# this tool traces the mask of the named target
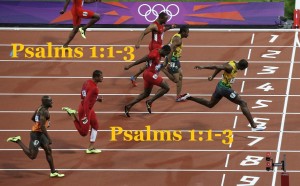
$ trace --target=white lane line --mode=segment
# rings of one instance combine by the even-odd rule
[[[226,32],[224,33],[233,32],[243,32],[241,33],[256,32],[260,33],[269,32],[275,33],[277,32],[282,33],[280,32],[287,33],[294,32],[294,29],[243,29],[223,29],[203,28],[198,29],[194,28],[190,28],[190,32],[202,33],[211,32]],[[51,28],[31,27],[0,27],[1,32],[2,31],[10,31],[19,33],[23,31],[53,31],[57,32],[64,31],[70,31],[73,29],[71,28]],[[144,30],[144,28],[89,28],[89,31],[94,32],[104,32],[102,31],[109,32],[113,31],[120,32],[139,32]],[[167,32],[178,32],[180,28],[175,28]]]
[[[251,45],[252,45],[253,45],[255,36],[255,32],[254,34],[253,32],[251,40]],[[253,46],[250,46],[252,47],[253,47]]]
[[[245,81],[242,81],[241,89],[240,92],[243,93],[245,84]]]
[[[238,112],[152,112],[152,114],[236,114],[242,114],[244,113]],[[22,113],[29,113],[31,114],[35,111],[33,110],[26,111],[14,110],[7,110],[3,111],[3,109],[0,113],[15,113],[13,114]],[[122,111],[97,111],[94,113],[101,114],[122,114],[123,116],[124,112]],[[262,115],[266,114],[275,115],[282,115],[282,112],[251,112],[254,114]],[[64,111],[50,111],[51,113],[56,114],[66,114],[66,112]],[[131,112],[129,113],[138,114],[150,114],[147,112],[139,112],[135,111],[137,112]],[[294,113],[285,113],[288,114],[300,114],[300,113],[296,112],[292,112]],[[128,119],[130,118],[125,118]]]
[[[235,116],[233,127],[234,130],[236,128],[238,116]]]
[[[44,95],[55,96],[79,96],[80,94],[61,93],[0,93],[0,96],[40,96]],[[284,97],[287,95],[278,95],[262,94],[256,95],[248,94],[250,95],[242,94],[245,97]],[[123,94],[119,93],[111,94],[102,93],[98,95],[107,96],[135,96],[140,94]],[[211,94],[192,94],[190,95],[197,96],[211,96]],[[166,94],[163,96],[176,96],[176,94]],[[300,95],[290,95],[290,97],[296,97],[300,96]],[[150,94],[152,96],[156,94]]]
[[[0,76],[0,79],[89,79],[90,77],[72,76]],[[273,77],[268,78],[254,77],[242,77],[237,79],[244,80],[287,80],[288,78],[277,77],[271,78]],[[193,80],[207,80],[207,77],[185,77],[182,79]],[[104,77],[104,79],[127,79],[129,82],[129,77],[127,76],[123,77],[121,76],[117,76],[115,77],[111,76],[109,77]],[[169,79],[165,76],[162,76],[163,79]],[[218,80],[222,79],[219,77],[217,78],[213,78],[217,80]],[[291,78],[296,80],[300,78]],[[138,79],[142,79],[142,77],[138,77]]]
[[[246,76],[248,71],[248,69],[247,67],[244,71],[244,76]]]
[[[232,148],[233,143],[234,142],[230,143],[229,148]],[[237,133],[237,131],[232,131],[235,133]],[[234,135],[232,135],[232,138],[234,139]],[[234,140],[233,140],[233,141],[234,141]]]
[[[29,132],[32,130],[26,129],[1,129],[0,132]],[[77,130],[72,130],[62,129],[52,130],[50,129],[46,131],[53,132],[77,132]],[[190,133],[190,130],[170,129],[156,129],[156,131],[159,130],[166,130],[171,131],[171,132],[180,130],[181,132],[186,133]],[[234,133],[252,133],[252,131],[243,131],[233,130]],[[295,134],[299,134],[300,132],[300,131],[284,131],[284,133]],[[281,131],[262,131],[258,133],[278,133]],[[138,129],[133,130],[123,129],[123,131],[138,131],[147,132],[147,130],[136,130]],[[111,130],[98,130],[98,132],[111,132]],[[212,130],[212,132],[223,132],[223,130]],[[196,130],[195,128],[195,132],[203,131],[207,131],[205,130]],[[155,129],[151,129],[151,131],[155,131]],[[234,135],[231,136],[234,137]],[[231,142],[230,146],[232,144]]]
[[[221,184],[221,186],[224,186],[225,178],[226,174],[223,174]]]
[[[97,168],[93,169],[71,169],[63,168],[59,168],[56,170],[65,171],[90,171],[88,172],[95,171],[95,172],[102,171],[115,171],[119,172],[123,171],[128,172],[245,172],[245,173],[249,172],[264,173],[269,174],[269,172],[267,172],[264,170],[221,170],[215,169],[217,170],[207,169],[138,169],[140,168],[132,169],[125,169],[127,168],[121,169],[101,169]],[[49,169],[0,169],[0,171],[49,171]],[[300,171],[296,170],[292,171],[286,171],[289,172],[300,172]]]
[[[1,59],[0,62],[14,62],[12,63],[21,62],[36,62],[40,64],[48,62],[69,62],[70,64],[73,63],[122,63],[135,62],[133,61],[126,61],[126,62],[123,60],[77,60],[72,59],[66,60],[48,59],[39,60],[41,59],[32,60],[16,59],[8,59],[10,60]],[[280,64],[288,64],[291,62],[289,61],[274,61],[269,60],[271,61],[251,61],[251,63],[256,63],[260,64],[262,63],[266,63],[275,64],[273,63]],[[229,61],[200,61],[194,60],[192,61],[181,61],[179,62],[186,63],[224,63]],[[296,63],[300,63],[300,62],[294,62]]]
[[[291,79],[293,71],[295,58],[296,50],[297,46],[296,45],[296,38],[298,38],[298,31],[295,32],[293,48],[291,59],[291,62],[289,72],[287,85],[286,90],[286,95],[284,103],[283,112],[280,129],[279,138],[277,147],[277,151],[276,155],[275,162],[279,162],[281,146],[282,144],[283,133],[284,129],[286,116],[287,112],[289,96],[290,92],[291,83]],[[273,171],[273,173],[272,186],[275,186],[276,184],[276,180],[278,167],[275,167]]]
[[[251,47],[248,52],[248,56],[247,59],[249,60],[251,58],[251,54],[252,50]]]
[[[4,130],[0,130],[0,132],[29,132],[32,130],[23,129],[19,130],[15,129],[9,130],[11,129],[2,129]],[[46,131],[53,132],[77,132],[77,130],[48,130]],[[236,130],[232,130],[232,132],[237,133],[254,133],[251,131],[246,130],[240,131]],[[274,133],[280,133],[280,131],[260,131],[257,133],[267,133],[265,134]],[[144,130],[136,130],[138,129],[132,130],[127,129],[122,131],[136,131],[141,132],[139,131],[146,132],[148,131]],[[299,134],[300,132],[300,131],[292,131],[290,132],[284,132],[286,133],[295,134]],[[190,130],[180,130],[183,133],[190,133]],[[98,130],[98,132],[112,132],[109,130]],[[215,130],[212,132],[224,132],[221,130]],[[206,130],[195,130],[195,132],[204,131]],[[171,132],[176,131],[176,130],[169,130],[169,129],[167,130]],[[233,143],[232,142],[229,146],[230,149],[231,147]],[[156,129],[152,129],[151,131],[155,131],[155,130]],[[161,129],[157,129],[156,131],[158,130],[163,130]],[[235,136],[233,135],[232,135],[233,137]]]
[[[271,152],[276,153],[276,150],[244,150],[240,149],[234,150],[224,149],[226,150],[218,149],[220,150],[214,149],[164,149],[166,148],[162,149],[101,149],[100,147],[100,150],[105,151],[109,151],[116,152],[114,151],[129,152],[226,152],[238,152],[236,153],[243,152],[256,152],[260,153]],[[87,149],[51,149],[54,151],[84,151]],[[299,149],[298,151],[292,150],[283,150],[280,152],[291,153],[299,153],[300,151]],[[24,151],[20,148],[18,149],[0,149],[0,151]]]
[[[228,166],[230,154],[227,154],[225,165],[226,169]]]
[[[239,45],[186,45],[183,47],[188,48],[246,48],[250,47],[263,48],[291,48],[294,46],[288,46],[284,45],[280,46],[281,45],[272,46],[268,45],[270,46],[264,45],[266,46],[260,45],[255,46]],[[118,45],[114,44],[108,45],[90,44],[86,45],[83,44],[79,45],[68,45],[73,49],[72,47],[103,47],[101,48],[108,47],[134,47],[134,45],[130,44],[126,44]],[[46,47],[51,46],[54,48],[52,49],[59,47],[60,49],[61,45],[52,44],[50,45],[44,44],[22,44],[26,47]],[[8,44],[0,44],[1,47],[13,47],[12,43]],[[140,45],[140,47],[144,47],[147,48],[150,46],[146,45]],[[20,45],[16,45],[16,43],[15,42],[15,46],[18,46]]]
[[[242,83],[240,93],[243,93],[245,84],[245,81],[242,81]],[[237,105],[237,109],[235,110],[240,110],[240,105]]]

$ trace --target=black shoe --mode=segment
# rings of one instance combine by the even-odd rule
[[[129,113],[129,109],[126,105],[124,108],[125,112],[125,116],[128,117],[130,117]]]
[[[150,100],[146,101],[146,106],[149,113],[151,114],[151,103],[150,105],[149,101]]]

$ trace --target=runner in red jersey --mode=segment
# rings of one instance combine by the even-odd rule
[[[136,49],[140,48],[140,44],[144,37],[145,36],[151,32],[152,34],[151,40],[149,44],[149,52],[157,48],[161,48],[163,43],[163,38],[164,32],[168,30],[176,27],[176,25],[166,26],[165,25],[168,19],[168,15],[165,12],[161,12],[159,15],[158,19],[148,26],[141,34],[135,46]],[[139,72],[134,75],[130,78],[132,82],[133,86],[137,86],[136,80],[139,75],[146,69],[146,66],[144,66],[140,68]]]
[[[144,84],[144,92],[139,95],[138,97],[133,100],[127,105],[125,107],[125,115],[130,118],[129,111],[132,106],[149,96],[152,90],[154,84],[161,87],[155,95],[150,99],[146,101],[146,106],[149,113],[151,114],[151,106],[154,101],[159,98],[165,94],[169,91],[169,87],[166,81],[163,80],[161,76],[158,75],[159,71],[167,65],[168,60],[166,59],[165,63],[160,65],[160,61],[161,57],[165,57],[166,56],[170,53],[171,49],[169,45],[166,45],[161,48],[157,48],[153,50],[147,55],[133,63],[125,67],[124,69],[127,70],[134,66],[139,64],[143,62],[147,62],[147,68],[144,72],[143,74]]]
[[[73,3],[71,11],[73,16],[73,29],[70,34],[68,39],[64,45],[62,46],[65,48],[67,48],[69,44],[73,39],[79,30],[83,38],[86,39],[85,33],[87,29],[88,28],[95,24],[100,18],[100,15],[89,10],[82,9],[83,3],[92,3],[98,1],[96,0],[73,0]],[[64,14],[67,8],[70,1],[71,0],[66,0],[63,10],[60,11],[60,14]],[[85,26],[81,27],[80,26],[81,22],[81,18],[87,19],[91,19]]]
[[[90,144],[87,150],[86,149],[86,153],[90,154],[95,153],[100,153],[101,151],[97,149],[94,148],[94,144],[97,136],[98,124],[97,118],[94,110],[93,107],[96,102],[97,101],[102,102],[102,97],[98,97],[99,90],[97,86],[97,83],[102,82],[103,78],[102,72],[96,69],[93,73],[92,80],[88,80],[83,84],[81,92],[81,102],[78,109],[78,119],[76,115],[77,111],[72,109],[68,107],[63,107],[62,110],[66,111],[73,118],[76,129],[77,129],[81,136],[85,136],[89,133],[89,129],[91,126],[90,140]]]

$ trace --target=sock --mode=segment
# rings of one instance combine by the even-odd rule
[[[91,130],[90,141],[91,142],[95,142],[96,140],[97,134],[97,130],[96,130],[92,128]]]

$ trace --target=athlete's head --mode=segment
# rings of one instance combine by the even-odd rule
[[[98,70],[95,70],[93,73],[92,77],[93,79],[96,83],[104,81],[103,80],[103,76],[102,71]]]
[[[52,106],[53,102],[51,97],[47,95],[46,95],[42,97],[41,102],[42,100],[42,105],[47,108],[52,108]]]
[[[162,12],[159,14],[158,21],[161,25],[162,24],[166,24],[166,23],[168,19],[168,15],[164,12]]]
[[[160,55],[163,57],[167,56],[171,51],[171,47],[168,45],[164,45],[159,51]]]
[[[179,35],[180,33],[182,38],[187,38],[189,35],[189,29],[187,25],[185,25],[181,27],[179,33]]]
[[[248,66],[248,61],[244,59],[241,59],[237,64],[237,68],[240,70],[245,70]]]

